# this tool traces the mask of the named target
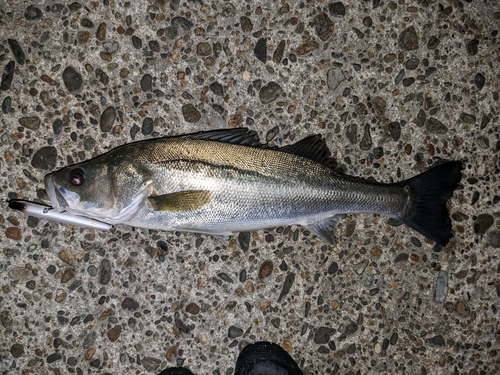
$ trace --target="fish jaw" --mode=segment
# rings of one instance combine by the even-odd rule
[[[68,206],[67,202],[59,192],[55,185],[52,174],[47,174],[44,179],[45,188],[51,203],[52,207],[59,212],[62,212],[66,210]]]

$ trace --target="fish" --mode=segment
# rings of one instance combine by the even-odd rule
[[[153,230],[191,232],[227,238],[235,232],[245,232],[290,225],[303,225],[327,244],[335,244],[335,226],[347,214],[381,214],[400,221],[441,246],[445,246],[453,236],[447,204],[461,181],[462,161],[447,161],[409,179],[394,183],[382,183],[340,173],[333,168],[334,161],[324,138],[319,135],[311,135],[295,143],[280,148],[261,143],[256,132],[243,128],[214,130],[177,136],[151,139],[122,145],[92,159],[51,172],[44,177],[46,191],[54,211],[89,218],[112,225],[121,224]]]

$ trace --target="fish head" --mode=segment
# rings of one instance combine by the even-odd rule
[[[118,155],[106,154],[82,163],[62,168],[45,176],[45,187],[53,207],[60,212],[66,211],[73,214],[94,218],[110,223],[125,223],[133,217],[145,202],[146,198],[153,192],[153,176],[151,171],[139,162]]]

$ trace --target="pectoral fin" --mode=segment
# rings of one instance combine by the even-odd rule
[[[168,194],[153,196],[149,196],[147,199],[152,206],[154,210],[166,212],[181,212],[194,211],[201,208],[210,202],[211,198],[211,192],[204,190],[188,190]]]

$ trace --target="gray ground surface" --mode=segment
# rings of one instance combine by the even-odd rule
[[[264,339],[282,344],[306,373],[492,374],[500,372],[499,297],[500,293],[499,134],[499,41],[500,7],[496,1],[357,1],[338,3],[303,1],[140,1],[46,2],[31,6],[26,2],[0,0],[1,123],[0,140],[0,190],[2,197],[36,200],[45,172],[86,159],[133,140],[226,127],[247,126],[275,145],[285,145],[314,133],[324,134],[336,160],[348,173],[388,182],[414,176],[441,158],[464,160],[463,181],[450,203],[455,236],[443,250],[410,229],[374,215],[349,216],[340,224],[336,246],[327,246],[302,227],[277,228],[234,236],[227,240],[189,234],[153,232],[118,225],[113,232],[99,232],[28,218],[4,206],[0,215],[0,285],[0,368],[4,374],[155,374],[165,367],[183,364],[198,374],[232,374],[237,354],[246,343]],[[434,300],[439,273],[448,280],[449,289],[444,303]]]

